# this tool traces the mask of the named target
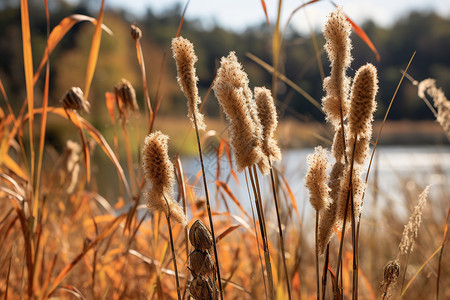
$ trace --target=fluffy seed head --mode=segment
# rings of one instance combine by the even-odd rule
[[[257,113],[256,105],[252,98],[252,93],[248,86],[248,76],[243,70],[234,53],[235,52],[231,52],[228,57],[221,58],[221,66],[218,71],[215,83],[213,87],[214,93],[226,115],[229,122],[228,130],[231,145],[236,159],[236,163],[238,171],[242,171],[245,167],[255,164],[267,164],[267,158],[263,153],[261,148],[262,144],[262,128]]]
[[[259,119],[262,127],[262,132],[263,140],[262,149],[264,153],[270,161],[281,160],[281,151],[274,136],[274,133],[278,124],[276,108],[270,90],[264,87],[256,87],[254,90],[256,104],[258,112]]]
[[[351,135],[367,136],[369,129],[371,135],[371,123],[373,120],[373,114],[376,108],[376,103],[375,98],[378,88],[377,69],[372,64],[368,63],[360,68],[356,73],[353,83],[352,88],[350,104],[349,121],[349,127]]]
[[[352,59],[350,51],[352,47],[351,42],[349,37],[351,32],[351,26],[341,9],[337,9],[337,11],[330,14],[328,18],[323,30],[326,41],[325,48],[331,63],[331,73],[329,77],[325,78],[323,85],[326,95],[322,100],[323,106],[327,121],[334,125],[335,129],[339,126],[341,119],[341,113],[344,120],[348,111],[348,97],[350,80],[346,75],[346,71],[350,64]]]
[[[351,195],[353,195],[353,200],[355,220],[357,223],[362,207],[362,197],[364,193],[366,185],[362,178],[362,170],[360,165],[354,164],[353,167],[353,174],[349,171],[351,171],[350,165],[345,169],[343,175],[341,179],[337,205],[337,221],[340,226],[344,223],[344,215],[346,218],[346,228],[351,225],[351,199],[352,201]],[[348,210],[345,216],[345,211],[346,205]],[[349,202],[347,206],[347,199]]]
[[[405,225],[401,241],[399,246],[401,254],[406,254],[413,251],[414,247],[414,239],[417,238],[419,229],[422,221],[422,216],[423,210],[426,204],[430,186],[427,186],[424,190],[419,196],[418,204],[414,208],[414,210],[409,219],[408,223]]]
[[[327,167],[328,163],[326,150],[319,146],[315,148],[315,150],[313,154],[308,155],[307,159],[309,166],[309,168],[305,177],[305,185],[309,191],[310,195],[310,203],[318,213],[329,205],[329,194],[330,190],[326,182],[327,180]]]
[[[419,83],[418,88],[418,94],[422,99],[426,100],[425,92],[429,94],[433,99],[434,105],[437,109],[437,115],[436,117],[438,122],[442,127],[448,138],[450,141],[450,101],[446,97],[442,89],[436,87],[436,81],[433,79],[425,79]]]
[[[194,247],[196,249],[206,251],[204,250],[209,250],[213,245],[213,241],[211,233],[207,227],[205,226],[201,220],[196,220],[192,226],[191,227],[189,233],[189,239],[191,243]]]
[[[89,113],[90,109],[90,103],[84,98],[84,94],[80,87],[72,87],[66,93],[61,101],[62,104],[64,109],[68,110],[69,109],[77,111],[81,111],[82,110],[86,112],[87,113]]]
[[[173,56],[175,60],[177,68],[177,80],[180,88],[188,100],[188,116],[195,128],[194,122],[196,121],[199,130],[206,130],[206,125],[204,122],[204,116],[199,112],[198,106],[201,102],[198,91],[197,82],[198,84],[198,78],[196,75],[196,70],[194,66],[198,59],[195,53],[193,44],[188,40],[182,37],[177,37],[172,39],[172,48]]]
[[[333,140],[332,148],[332,152],[333,156],[336,160],[336,161],[343,162],[345,161],[345,151],[346,149],[344,145],[345,145],[345,141],[348,137],[348,126],[344,124],[344,132],[342,129],[342,126],[337,127],[335,133]],[[344,136],[343,131],[345,134]]]
[[[150,190],[145,196],[149,210],[152,211],[162,211],[177,222],[184,226],[187,224],[187,220],[182,208],[177,202],[173,201],[174,168],[168,154],[168,144],[167,146],[168,137],[160,132],[158,131],[148,135],[145,139],[144,146],[142,151],[143,163],[143,168],[146,179],[150,182],[151,186]]]

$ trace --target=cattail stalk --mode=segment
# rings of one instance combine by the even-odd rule
[[[291,299],[290,284],[286,261],[284,241],[279,208],[278,198],[275,186],[275,181],[272,162],[276,160],[281,160],[281,151],[274,136],[275,131],[278,123],[276,110],[271,91],[264,87],[257,87],[254,89],[255,101],[257,108],[258,117],[262,127],[262,151],[267,158],[271,181],[274,201],[278,225],[280,249],[281,250],[283,266],[288,294],[288,298]],[[258,165],[263,174],[267,171],[263,162]]]
[[[198,59],[196,57],[192,43],[181,37],[179,37],[172,40],[172,48],[177,66],[178,82],[182,91],[188,99],[188,115],[192,122],[195,129],[199,156],[202,172],[203,183],[205,191],[206,203],[206,207],[208,214],[213,242],[213,246],[220,297],[224,300],[220,271],[219,259],[217,251],[215,235],[211,212],[209,195],[203,159],[202,150],[199,134],[199,129],[204,130],[206,126],[203,120],[203,116],[199,111],[197,106],[200,102],[197,85],[198,78],[195,73],[195,69],[194,65]]]
[[[174,168],[172,163],[169,158],[167,145],[168,137],[158,131],[151,134],[146,137],[142,153],[144,174],[146,178],[151,184],[151,190],[145,195],[147,199],[147,204],[150,211],[160,211],[164,212],[167,220],[169,230],[171,247],[172,251],[172,256],[176,278],[178,299],[181,299],[179,281],[172,235],[170,219],[174,220],[185,227],[187,223],[186,215],[180,205],[172,199],[173,195],[174,175]]]

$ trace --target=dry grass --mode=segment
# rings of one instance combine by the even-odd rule
[[[160,99],[150,99],[145,87],[145,107],[132,114],[119,114],[119,107],[113,94],[106,95],[108,133],[100,131],[84,117],[84,112],[52,106],[35,107],[33,92],[33,69],[28,27],[23,25],[24,51],[27,97],[20,112],[13,112],[0,80],[0,87],[7,109],[0,111],[0,263],[0,296],[4,299],[74,299],[177,299],[176,274],[172,267],[172,258],[176,257],[181,298],[187,299],[192,278],[188,269],[188,254],[194,249],[189,245],[187,229],[178,224],[171,224],[174,250],[172,257],[168,224],[160,211],[149,212],[143,201],[143,193],[148,190],[140,164],[139,146],[149,131],[160,130],[171,137],[171,157],[178,153],[198,154],[193,130],[188,118],[162,117],[157,116]],[[293,299],[313,299],[317,292],[314,233],[314,221],[304,195],[294,195],[282,170],[275,167],[272,179],[259,176],[253,167],[255,193],[265,214],[265,224],[259,222],[245,196],[245,180],[235,183],[238,179],[233,167],[226,174],[219,164],[232,165],[231,152],[226,137],[224,120],[212,120],[206,116],[207,133],[200,136],[201,146],[211,146],[210,139],[215,138],[216,163],[207,167],[211,187],[211,213],[215,232],[224,299],[260,299],[270,297],[265,289],[272,279],[275,299],[288,299],[290,293]],[[429,183],[398,175],[399,183],[396,191],[403,195],[402,199],[391,197],[392,191],[378,185],[377,159],[375,159],[368,185],[359,235],[358,296],[362,299],[377,299],[389,288],[380,289],[385,265],[397,255],[403,228],[421,192]],[[431,186],[427,205],[423,211],[421,228],[414,244],[414,252],[399,257],[401,277],[390,291],[394,299],[404,294],[405,299],[450,298],[450,276],[448,242],[449,175],[437,170],[443,184]],[[200,168],[183,172],[179,159],[174,159],[178,192],[173,199],[183,204],[189,227],[198,219],[209,225]],[[332,135],[324,124],[306,123],[288,119],[280,122],[277,132],[281,148],[317,145],[331,146]],[[44,143],[48,127],[56,117],[66,119],[61,128],[79,133],[78,147],[71,143],[59,152]],[[341,259],[342,297],[347,298],[355,295],[352,244],[347,237],[342,245]],[[395,140],[406,131],[425,136],[435,132],[442,140],[442,134],[433,124],[415,123],[386,123],[381,139]],[[101,34],[102,7],[96,25],[88,61],[85,92],[87,98],[95,68]],[[332,299],[339,245],[337,237],[330,241],[329,270],[326,299]],[[109,160],[117,174],[107,174],[92,154],[96,144],[100,153]],[[35,76],[50,70],[42,67],[62,36],[49,35],[49,47]],[[118,192],[100,196],[98,184],[103,176],[112,182],[105,183]],[[279,245],[279,227],[283,230],[288,285],[285,279],[284,264]],[[281,40],[277,21],[277,35],[274,39],[275,56],[280,54]],[[139,63],[143,64],[141,46],[134,27],[134,35]],[[26,1],[22,1],[22,23],[28,25]],[[272,276],[268,279],[263,256],[269,254],[265,261],[272,264]],[[279,216],[274,214],[273,191],[277,195]],[[104,106],[104,101],[92,101],[91,106]],[[281,75],[274,66],[274,78]],[[140,68],[145,82],[145,68]],[[374,132],[378,132],[378,124],[374,124]],[[70,30],[72,23],[65,27]]]

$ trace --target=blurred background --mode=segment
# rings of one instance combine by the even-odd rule
[[[401,69],[405,68],[413,52],[418,51],[409,71],[411,76],[419,81],[429,77],[435,78],[446,94],[450,94],[450,8],[446,0],[416,1],[364,1],[350,0],[336,2],[353,21],[363,28],[381,55],[379,62],[369,47],[356,35],[352,35],[354,60],[349,75],[353,76],[357,68],[366,62],[375,64],[379,71],[380,87],[378,97],[377,120],[383,117],[401,76]],[[178,117],[186,114],[185,100],[176,83],[176,71],[170,50],[170,42],[176,33],[186,1],[129,1],[111,0],[106,2],[107,11],[104,22],[112,31],[113,35],[103,34],[99,58],[90,96],[94,113],[89,117],[97,125],[104,123],[104,92],[113,90],[113,86],[123,77],[129,80],[137,90],[138,98],[143,109],[142,85],[134,42],[130,36],[130,25],[135,22],[143,31],[143,48],[149,77],[151,98],[161,97],[162,101],[159,117]],[[248,57],[248,52],[272,65],[272,37],[277,15],[278,1],[266,1],[269,26],[260,0],[207,1],[193,0],[188,5],[181,34],[194,43],[199,60],[197,66],[201,95],[204,96],[214,77],[219,58],[234,50],[249,75],[251,87],[264,85],[270,88],[272,84],[272,75]],[[323,94],[321,68],[315,57],[314,39],[316,39],[325,76],[329,73],[329,62],[322,49],[324,42],[321,32],[326,16],[335,8],[330,1],[317,1],[298,11],[286,27],[289,16],[303,1],[283,1],[280,30],[285,30],[280,59],[280,71],[319,102]],[[435,124],[433,114],[417,96],[417,88],[406,80],[399,91],[388,119],[397,122],[386,129],[385,143],[427,144],[446,141],[441,129]],[[87,22],[80,22],[69,32],[51,55],[51,78],[50,105],[57,105],[67,89],[73,86],[83,86],[86,67],[94,26]],[[20,22],[19,1],[3,0],[0,4],[0,77],[12,102],[18,111],[25,95]],[[317,121],[323,123],[323,114],[302,96],[283,82],[279,82],[277,99],[282,121],[299,120],[305,125]],[[49,0],[51,29],[68,15],[78,13],[97,17],[101,1]],[[34,65],[39,65],[46,43],[46,27],[44,5],[40,2],[30,1],[30,11]],[[280,126],[280,141],[286,148],[318,144],[300,136],[296,139],[284,138],[283,126]],[[205,104],[205,113],[210,118],[220,117],[218,102],[211,95]],[[42,93],[43,82],[37,84],[36,93]],[[291,126],[301,125],[291,121]]]

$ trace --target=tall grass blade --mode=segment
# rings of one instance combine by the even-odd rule
[[[103,23],[104,7],[104,0],[102,0],[99,15],[97,19],[97,22],[94,34],[93,36],[91,48],[89,56],[87,69],[86,74],[86,80],[84,93],[86,102],[88,99],[91,85],[96,66],[97,63],[101,40],[102,31],[101,24]]]
[[[28,107],[29,129],[29,135],[30,151],[31,155],[30,160],[30,178],[31,184],[34,188],[34,170],[35,166],[34,163],[35,159],[34,140],[34,116],[33,112],[34,106],[33,71],[33,63],[32,56],[31,39],[29,18],[28,5],[28,0],[21,0],[21,19],[22,33],[23,53],[24,71],[25,73],[26,89]],[[35,218],[37,217],[37,211],[38,207],[37,202],[33,204],[33,209],[32,213]]]
[[[267,24],[270,25],[270,21],[268,16],[267,9],[266,5],[265,0],[261,0],[261,4],[263,8],[266,19]]]
[[[443,238],[441,246],[441,249],[439,257],[437,273],[436,286],[436,300],[440,299],[439,298],[439,286],[441,271],[441,265],[444,248],[444,247],[447,242],[447,237],[449,222],[450,213],[450,209],[449,207],[446,218],[444,231]]]

